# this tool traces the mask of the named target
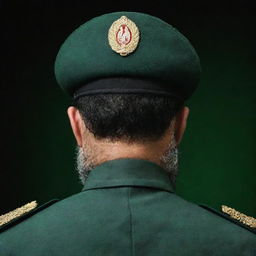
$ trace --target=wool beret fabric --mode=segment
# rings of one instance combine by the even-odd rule
[[[55,73],[57,81],[63,90],[72,97],[76,97],[84,95],[104,93],[150,93],[162,95],[172,95],[183,100],[189,98],[199,83],[201,70],[200,61],[198,55],[188,39],[172,26],[158,18],[147,14],[135,12],[116,12],[107,14],[94,18],[77,28],[63,43],[58,53],[55,64]],[[139,31],[139,41],[137,47],[133,52],[126,56],[122,56],[113,50],[109,44],[108,35],[111,24],[125,15],[130,20],[135,23]]]

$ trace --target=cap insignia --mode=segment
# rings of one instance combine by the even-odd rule
[[[235,209],[228,207],[224,205],[222,205],[222,211],[227,214],[234,219],[235,219],[244,224],[252,228],[256,228],[256,219],[250,216],[248,216],[235,210]]]
[[[122,56],[126,56],[134,51],[137,47],[140,37],[139,29],[138,28],[134,22],[129,19],[125,16],[122,16],[122,17],[115,21],[111,26],[109,30],[108,35],[109,45],[111,46],[112,50],[118,53]]]

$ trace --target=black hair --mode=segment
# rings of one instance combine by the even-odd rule
[[[74,101],[74,105],[80,112],[87,128],[92,132],[97,139],[108,139],[111,141],[115,141],[119,140],[129,142],[137,142],[154,141],[159,139],[162,137],[169,126],[171,121],[179,109],[183,106],[183,102],[169,96],[162,96],[150,94],[116,94],[102,94],[82,96]]]

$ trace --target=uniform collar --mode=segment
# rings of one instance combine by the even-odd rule
[[[174,191],[172,187],[171,182],[166,171],[161,167],[155,163],[143,159],[127,158],[118,159],[107,161],[97,166],[91,170],[84,186],[83,191],[93,189],[111,187],[129,186],[144,187],[149,187],[167,191],[172,192]]]

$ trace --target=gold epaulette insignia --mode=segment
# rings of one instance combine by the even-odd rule
[[[256,219],[250,216],[248,216],[244,214],[239,212],[234,209],[224,205],[222,205],[222,211],[227,214],[230,215],[231,218],[235,219],[244,224],[252,228],[256,228]]]
[[[33,201],[29,203],[10,212],[0,216],[0,226],[1,226],[8,223],[14,219],[15,219],[25,214],[26,213],[30,212],[32,210],[37,207],[37,202],[35,201]]]

